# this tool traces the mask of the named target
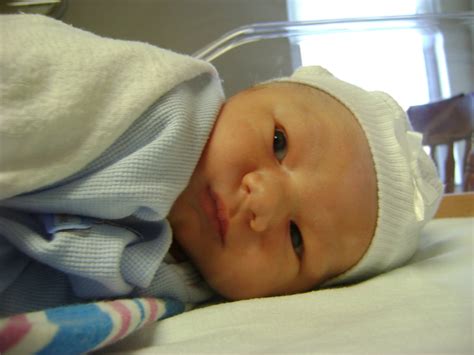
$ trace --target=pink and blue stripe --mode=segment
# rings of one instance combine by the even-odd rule
[[[59,307],[37,312],[27,313],[13,316],[0,320],[0,353],[71,354],[78,354],[101,348],[117,341],[148,324],[184,311],[184,304],[178,301],[170,299],[146,298],[136,298]]]

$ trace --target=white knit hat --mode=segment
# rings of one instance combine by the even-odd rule
[[[416,251],[421,228],[432,218],[438,207],[443,189],[434,164],[422,147],[422,135],[413,131],[404,111],[390,96],[382,92],[369,92],[338,79],[321,66],[300,67],[289,77],[276,79],[269,82],[290,82],[308,85],[325,92],[333,97],[349,109],[362,127],[369,144],[376,172],[378,195],[378,213],[376,229],[371,243],[365,254],[357,264],[342,274],[324,283],[323,287],[360,281],[397,267],[406,262]]]

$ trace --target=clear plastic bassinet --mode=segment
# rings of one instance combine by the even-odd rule
[[[462,12],[460,13],[426,14],[401,16],[323,20],[298,22],[271,22],[246,25],[229,32],[196,52],[194,56],[212,62],[220,72],[228,95],[261,81],[291,73],[299,65],[322,65],[338,76],[343,73],[357,72],[362,64],[371,69],[371,76],[386,77],[395,71],[398,82],[407,87],[415,80],[426,78],[429,92],[428,102],[452,96],[459,92],[474,91],[474,12]],[[425,76],[413,77],[414,69],[427,71]],[[402,60],[396,67],[386,60],[390,57]],[[425,102],[406,102],[411,105]]]

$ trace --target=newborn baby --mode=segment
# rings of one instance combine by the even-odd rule
[[[144,44],[104,39],[40,16],[3,16],[9,31],[1,63],[3,73],[2,128],[0,139],[4,153],[0,160],[0,315],[104,298],[142,296],[173,297],[189,303],[203,302],[217,293],[231,300],[298,293],[313,289],[361,281],[405,263],[416,250],[419,231],[436,211],[442,190],[434,165],[421,147],[421,136],[411,130],[403,110],[385,93],[366,91],[338,79],[321,67],[299,68],[292,76],[258,84],[224,101],[217,72],[210,64]]]
[[[377,218],[377,182],[370,150],[363,131],[351,112],[331,95],[307,86],[293,83],[273,83],[251,88],[236,95],[227,102],[220,113],[203,154],[189,184],[174,205],[169,216],[175,238],[190,256],[212,287],[227,297],[234,299],[303,292],[347,270],[358,262],[367,249],[374,234]]]

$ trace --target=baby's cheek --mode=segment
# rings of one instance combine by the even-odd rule
[[[207,273],[204,277],[211,287],[217,292],[226,298],[233,300],[245,299],[268,296],[272,294],[274,284],[275,286],[278,280],[274,279],[269,266],[264,264],[263,260],[256,260],[248,258],[236,258],[231,261],[224,261],[215,264],[212,271]]]

